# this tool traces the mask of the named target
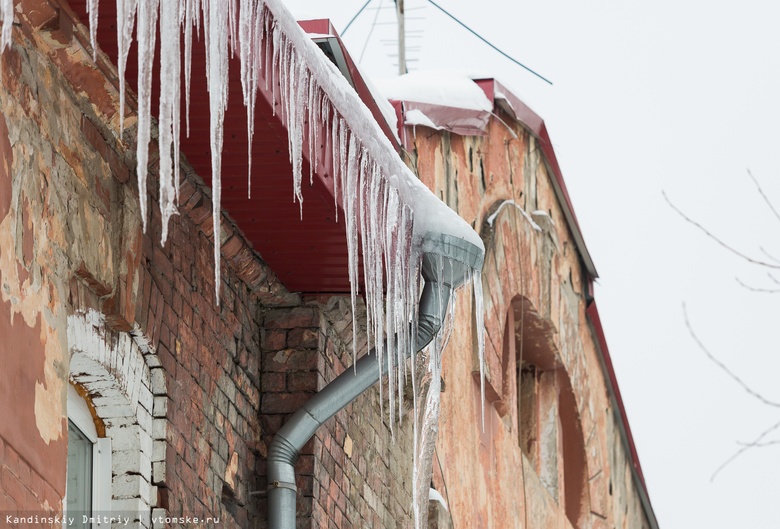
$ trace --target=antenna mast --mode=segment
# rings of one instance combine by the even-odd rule
[[[398,45],[399,75],[403,75],[407,73],[405,49],[405,25],[404,4],[404,0],[395,0],[397,9],[398,27]]]

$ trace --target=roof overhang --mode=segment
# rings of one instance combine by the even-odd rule
[[[251,198],[247,167],[249,152],[247,117],[242,94],[239,59],[235,56],[230,58],[228,96],[228,106],[224,120],[225,134],[222,161],[222,207],[266,263],[272,268],[289,291],[311,293],[350,293],[344,217],[341,205],[334,195],[332,168],[321,161],[311,168],[305,154],[303,162],[305,208],[295,202],[287,131],[281,119],[278,97],[273,88],[260,83],[255,113],[254,137],[251,145],[252,163],[252,181]],[[193,39],[192,78],[190,86],[189,135],[184,134],[185,126],[182,122],[181,151],[195,174],[211,186],[210,115],[205,68],[205,48],[201,35],[201,41]],[[396,151],[399,145],[395,133],[395,122],[391,126],[357,67],[351,59],[336,31],[328,20],[300,21],[301,26],[336,65],[367,107]],[[99,12],[97,42],[109,65],[117,63],[116,24],[116,3],[102,1]],[[128,87],[136,87],[138,67],[137,49],[133,45],[127,63],[126,77]],[[73,11],[82,22],[87,21],[86,0],[67,0]],[[154,77],[152,108],[159,107],[159,80]],[[331,132],[327,124],[319,123],[318,138],[326,138]],[[134,98],[130,93],[127,105],[135,107]],[[182,96],[182,117],[186,110]]]

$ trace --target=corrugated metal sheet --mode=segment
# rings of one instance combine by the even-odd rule
[[[290,291],[317,293],[349,292],[346,239],[343,222],[336,223],[331,179],[324,168],[320,168],[312,186],[308,182],[309,166],[304,162],[304,203],[302,220],[298,203],[293,203],[292,173],[287,146],[287,133],[268,100],[259,92],[255,120],[255,135],[253,143],[252,198],[247,199],[247,125],[240,80],[240,65],[237,57],[230,60],[229,104],[225,117],[225,131],[222,166],[223,191],[222,206],[258,252]],[[210,185],[211,169],[209,110],[205,71],[205,49],[202,41],[193,45],[190,121],[190,136],[185,138],[185,125],[182,119],[182,153],[206,183]],[[100,48],[116,63],[116,10],[114,2],[100,2],[98,40]],[[128,62],[126,77],[129,89],[136,87],[137,69],[137,55],[133,46]],[[87,20],[84,0],[71,0],[70,5],[83,22]],[[159,83],[155,80],[153,89],[155,94],[159,94]],[[324,129],[319,138],[327,137]],[[152,107],[157,108],[156,95]],[[185,104],[182,92],[182,110]]]

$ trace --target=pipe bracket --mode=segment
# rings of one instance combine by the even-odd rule
[[[291,490],[297,493],[297,486],[293,483],[286,482],[280,481],[273,481],[269,483],[268,488],[269,491],[274,488],[283,488]]]

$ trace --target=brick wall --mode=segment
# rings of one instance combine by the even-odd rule
[[[2,379],[0,423],[17,427],[0,430],[0,510],[61,513],[64,492],[67,445],[66,398],[72,345],[66,333],[68,316],[90,309],[100,313],[111,336],[133,333],[153,354],[151,384],[155,400],[154,430],[164,442],[153,450],[164,455],[153,464],[151,505],[157,515],[217,517],[231,525],[250,527],[258,516],[258,500],[249,493],[261,487],[255,470],[262,465],[259,356],[261,323],[267,308],[300,304],[300,298],[288,293],[227,218],[222,219],[221,237],[223,258],[218,306],[214,294],[213,233],[209,190],[184,164],[179,215],[173,219],[167,244],[160,246],[161,219],[156,204],[156,155],[151,155],[148,232],[142,234],[134,172],[134,147],[120,138],[116,111],[119,94],[82,46],[84,28],[74,28],[45,2],[21,2],[12,47],[3,54],[0,100],[2,170],[0,174],[0,236],[3,252],[0,262],[0,322],[5,336],[18,336],[26,342],[18,347],[0,346],[9,366]],[[318,333],[292,327],[285,338],[291,347],[307,346]],[[107,362],[105,380],[119,385],[120,368]],[[133,113],[126,117],[125,139],[135,137]],[[308,387],[310,380],[293,378],[289,388]],[[99,396],[87,393],[87,401]]]
[[[380,414],[379,388],[373,387],[324,424],[304,448],[296,466],[298,493],[298,527],[326,528],[407,527],[411,524],[412,436],[412,414],[406,414],[403,425],[396,424],[394,440],[387,422],[387,394],[384,403],[385,419]],[[353,334],[350,301],[344,297],[307,299],[302,307],[269,310],[265,314],[262,344],[262,394],[261,418],[264,428],[264,446],[270,444],[274,434],[288,417],[320,389],[352,365],[352,340],[357,339],[358,357],[366,352],[366,337],[363,328]],[[365,321],[364,311],[359,307],[358,323]],[[260,469],[261,479],[265,478],[264,461]]]

